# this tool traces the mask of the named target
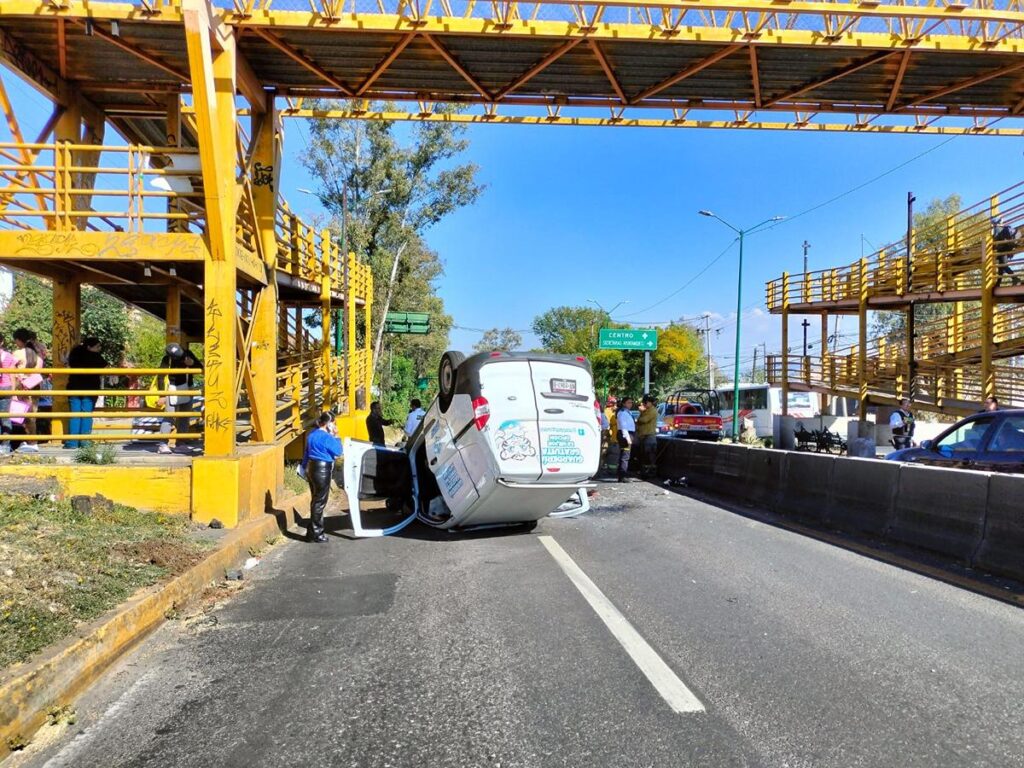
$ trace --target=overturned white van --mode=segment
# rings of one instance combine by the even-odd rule
[[[439,394],[404,448],[386,448],[347,438],[344,447],[344,475],[354,533],[361,536],[379,536],[398,531],[417,518],[429,525],[449,530],[511,525],[530,527],[573,497],[585,506],[588,481],[598,470],[602,413],[595,397],[590,366],[584,357],[545,354],[496,352],[476,354],[468,358],[457,352],[446,352],[439,366]],[[385,499],[396,518],[380,528],[366,525],[359,501]]]

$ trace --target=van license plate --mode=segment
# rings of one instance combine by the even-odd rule
[[[576,394],[577,389],[575,380],[563,379],[550,379],[550,388],[552,393],[567,394]]]

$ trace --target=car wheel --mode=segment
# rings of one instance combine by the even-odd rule
[[[446,413],[450,405],[455,392],[456,376],[457,367],[465,360],[465,354],[455,351],[446,351],[441,358],[438,375],[439,389],[439,404],[442,413]]]

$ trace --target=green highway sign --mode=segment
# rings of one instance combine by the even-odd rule
[[[615,329],[601,328],[599,334],[599,349],[655,351],[658,345],[658,331],[654,329]]]
[[[430,334],[430,322],[428,313],[403,312],[387,312],[385,319],[385,332],[401,334]]]

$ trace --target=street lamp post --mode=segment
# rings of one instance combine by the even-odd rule
[[[743,248],[745,236],[755,232],[767,224],[783,220],[784,217],[778,216],[772,217],[754,226],[744,230],[736,227],[712,212],[707,210],[700,210],[698,214],[716,219],[737,233],[739,242],[739,257],[737,287],[737,307],[733,396],[733,407],[732,438],[734,442],[738,440],[739,432],[739,392],[742,297]]]

